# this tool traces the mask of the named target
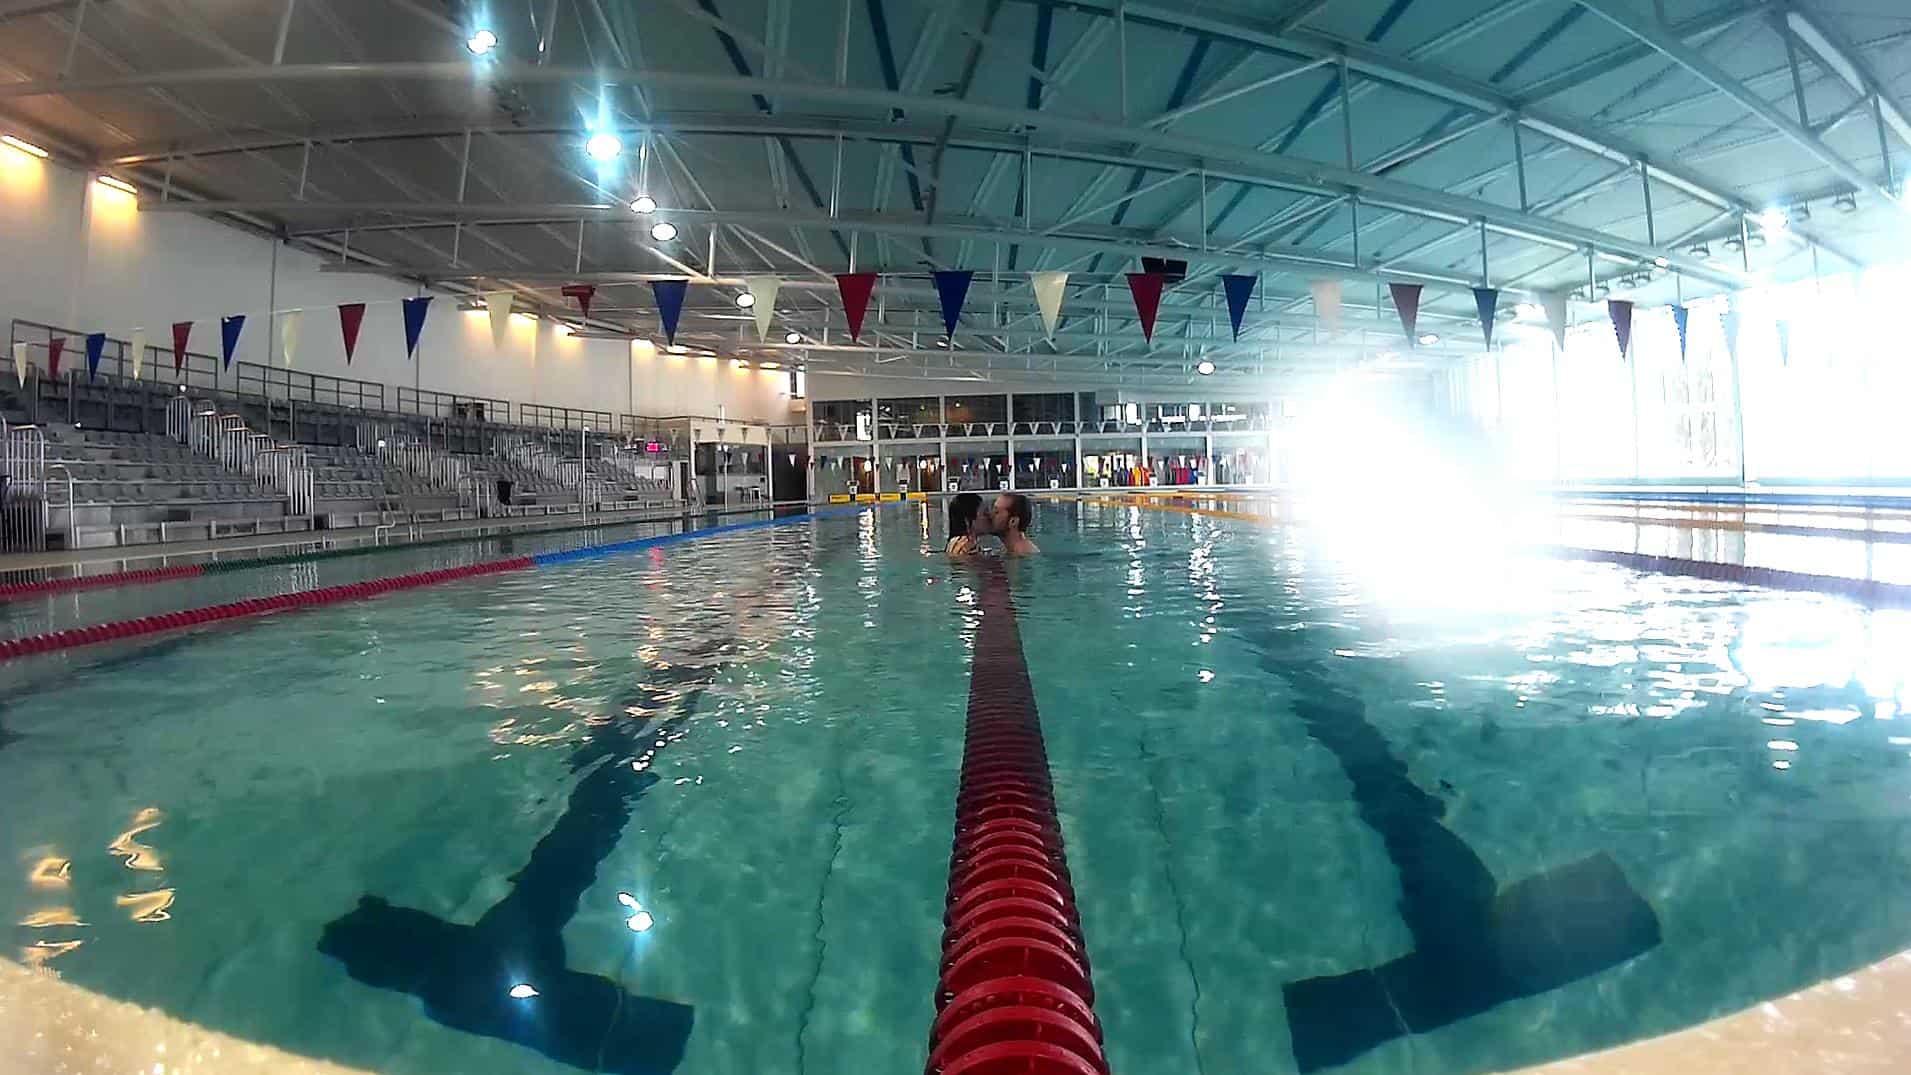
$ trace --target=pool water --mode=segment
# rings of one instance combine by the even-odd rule
[[[8,957],[43,966],[78,986],[291,1052],[385,1072],[919,1071],[931,1020],[979,575],[940,557],[941,525],[916,505],[779,526],[0,667],[2,915],[15,927]],[[1676,1029],[1833,977],[1911,946],[1911,738],[1898,713],[1911,699],[1911,618],[1836,601],[1545,560],[1421,563],[1329,532],[1134,508],[1050,503],[1038,509],[1042,558],[1008,565],[1026,659],[1039,706],[1111,1065],[1116,1072],[1484,1072],[1519,1067]],[[129,591],[64,596],[73,616],[146,612]],[[419,569],[394,552],[381,573]]]

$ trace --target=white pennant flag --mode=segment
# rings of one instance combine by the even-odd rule
[[[1064,271],[1051,272],[1039,272],[1031,275],[1031,284],[1043,322],[1046,336],[1052,342],[1069,273]]]
[[[146,347],[146,333],[144,327],[133,329],[129,346],[131,361],[132,378],[137,381],[141,379]]]
[[[507,290],[485,292],[483,297],[489,314],[491,330],[495,346],[502,347],[505,339],[510,316],[514,302],[514,293]]]
[[[755,300],[752,309],[760,341],[767,341],[767,337],[774,315],[774,305],[780,286],[780,280],[773,276],[750,276],[745,278],[746,288]]]
[[[1566,333],[1568,325],[1568,296],[1564,291],[1543,292],[1540,297],[1543,309],[1559,350],[1564,351],[1566,344]]]
[[[29,345],[24,342],[16,342],[13,346],[13,361],[20,386],[25,386],[29,356]]]
[[[1322,279],[1309,282],[1317,319],[1328,334],[1337,334],[1341,328],[1342,286],[1340,281]]]
[[[281,349],[284,363],[287,368],[292,367],[297,346],[303,311],[295,309],[282,313],[280,323]]]

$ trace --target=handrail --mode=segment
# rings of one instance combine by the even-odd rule
[[[355,429],[355,443],[358,450],[384,465],[396,467],[437,487],[457,495],[460,507],[471,507],[486,515],[493,513],[496,507],[495,488],[488,476],[474,470],[465,459],[430,443],[428,427],[422,442],[414,428],[385,422],[361,421]]]
[[[44,432],[35,425],[6,425],[0,418],[0,474],[5,474],[4,491],[0,493],[0,549],[7,551],[40,551],[45,549],[49,517],[46,501],[46,444]]]

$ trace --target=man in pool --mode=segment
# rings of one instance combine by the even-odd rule
[[[1005,555],[1013,557],[1031,556],[1040,553],[1040,548],[1026,536],[1033,523],[1031,500],[1021,493],[1003,493],[995,501],[991,515],[992,528],[1002,541]]]
[[[948,506],[949,538],[945,553],[953,558],[978,555],[981,551],[976,538],[991,532],[991,515],[983,511],[982,497],[972,492],[964,492],[952,498]]]

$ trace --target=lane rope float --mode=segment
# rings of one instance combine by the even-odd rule
[[[981,618],[975,641],[934,1018],[929,1041],[927,1075],[1109,1075],[1100,1026],[1093,1012],[1094,992],[1053,794],[1045,746],[1004,569],[988,565],[978,601]]]

